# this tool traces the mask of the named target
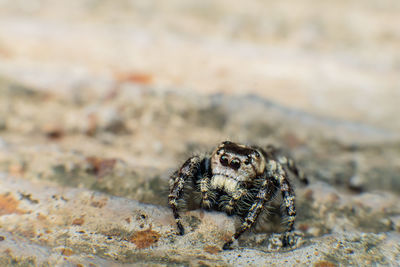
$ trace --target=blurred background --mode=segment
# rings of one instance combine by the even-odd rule
[[[106,90],[110,83],[130,75],[146,75],[145,81],[154,88],[210,94],[219,92],[242,95],[252,93],[290,107],[330,117],[362,122],[392,130],[400,131],[400,122],[396,118],[400,96],[400,30],[398,18],[400,4],[395,0],[373,1],[278,1],[241,1],[235,4],[224,0],[212,1],[176,0],[168,1],[96,0],[60,2],[42,0],[26,1],[13,1],[1,0],[0,5],[0,69],[2,74],[50,91],[63,91],[97,89]]]
[[[395,0],[301,1],[153,0],[76,0],[62,1],[40,0],[0,0],[0,171],[4,181],[12,177],[38,184],[37,193],[49,186],[90,190],[152,204],[166,206],[167,177],[190,155],[208,151],[221,141],[229,140],[258,145],[275,144],[293,156],[313,181],[330,190],[341,190],[350,196],[345,205],[355,206],[353,197],[376,191],[393,194],[394,203],[399,200],[400,184],[400,43],[400,2]],[[375,233],[400,230],[399,209],[378,210],[367,221],[360,212],[355,223],[345,229],[362,228]],[[317,237],[332,230],[338,222],[332,219],[316,226],[312,219],[329,220],[317,211],[325,205],[314,207],[315,213],[299,218],[320,231],[306,234]],[[4,184],[0,207],[6,210],[11,201],[5,194],[23,192],[32,186],[21,183],[20,187],[9,188]],[[1,225],[9,232],[20,233],[8,216]],[[381,224],[371,219],[380,217],[389,221]],[[300,195],[300,203],[309,201]],[[38,242],[28,236],[29,242]],[[46,245],[52,247],[50,240]]]

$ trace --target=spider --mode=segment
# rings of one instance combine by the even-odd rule
[[[229,249],[234,241],[238,239],[243,233],[254,225],[267,204],[273,200],[278,190],[281,192],[287,217],[286,231],[282,236],[282,245],[287,247],[289,233],[293,232],[296,213],[294,201],[295,197],[294,192],[287,175],[288,170],[306,184],[308,183],[307,178],[300,172],[292,159],[282,155],[279,150],[270,145],[265,149],[255,146],[247,146],[228,141],[224,141],[211,154],[204,157],[198,156],[191,156],[170,178],[170,193],[168,197],[169,204],[172,210],[177,226],[180,235],[184,235],[184,229],[178,211],[189,202],[184,199],[190,199],[197,206],[207,210],[213,210],[225,212],[229,215],[238,215],[242,221],[240,228],[236,231],[230,240],[223,245],[224,250]]]

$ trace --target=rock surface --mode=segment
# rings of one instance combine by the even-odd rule
[[[371,1],[323,2],[306,0],[275,3],[267,1],[242,2],[236,7],[225,1],[134,1],[71,1],[68,7],[52,1],[40,0],[28,3],[8,0],[0,2],[0,266],[118,266],[122,265],[185,266],[337,266],[400,265],[400,126],[398,118],[400,43],[397,16],[400,7],[396,1],[375,2]],[[240,239],[231,251],[222,251],[221,246],[232,234],[240,221],[220,213],[198,210],[183,212],[183,221],[188,234],[178,237],[172,214],[167,205],[168,177],[190,154],[208,151],[225,139],[251,144],[279,146],[292,155],[311,181],[307,187],[296,183],[297,229],[298,245],[291,249],[278,249],[275,242],[281,219],[279,207],[271,207],[270,217]]]

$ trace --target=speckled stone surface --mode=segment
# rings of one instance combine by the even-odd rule
[[[400,7],[397,1],[278,1],[240,1],[233,5],[228,1],[149,1],[71,0],[69,5],[48,0],[18,1],[2,0],[0,4],[0,266],[349,266],[400,266],[400,131],[399,110],[400,28],[397,21]],[[247,144],[276,145],[292,155],[309,178],[310,184],[304,187],[295,181],[297,214],[296,229],[297,245],[289,250],[276,247],[276,235],[281,229],[280,206],[271,206],[270,215],[259,222],[255,228],[242,236],[229,252],[220,248],[240,224],[239,219],[220,213],[197,210],[182,212],[186,234],[178,237],[172,214],[167,205],[168,177],[191,155],[208,151],[226,139]]]
[[[15,91],[9,89],[12,84],[4,82],[0,91],[11,107],[25,101],[24,105],[7,115],[7,129],[2,132],[0,191],[1,259],[3,264],[54,265],[117,265],[122,264],[189,265],[301,265],[332,266],[341,265],[398,264],[400,234],[398,224],[399,210],[398,178],[394,164],[399,145],[394,136],[386,136],[392,143],[391,147],[378,141],[387,133],[338,121],[332,124],[311,115],[284,109],[256,97],[196,96],[170,92],[160,94],[148,89],[136,89],[141,100],[124,95],[134,89],[120,90],[120,95],[106,102],[91,112],[100,117],[107,108],[121,110],[118,116],[123,132],[110,129],[101,117],[90,132],[91,116],[85,116],[86,106],[76,106],[63,96],[40,93],[26,88]],[[243,236],[231,251],[222,251],[221,246],[234,232],[239,223],[238,219],[216,212],[197,210],[183,213],[183,222],[188,231],[185,236],[177,236],[172,214],[167,206],[168,176],[189,154],[202,152],[224,137],[250,143],[255,139],[260,144],[274,143],[282,146],[294,156],[311,181],[308,186],[296,185],[298,218],[296,224],[298,243],[293,249],[279,249],[274,241],[276,233],[280,231],[280,213],[272,206],[270,217],[260,221],[256,228]],[[66,111],[59,114],[61,123],[46,122],[46,116],[62,109]],[[379,182],[370,169],[381,168]],[[252,116],[255,111],[271,115],[267,118]],[[234,108],[240,104],[246,111],[239,112]],[[81,120],[68,120],[72,113]],[[353,177],[358,177],[359,183],[352,184]],[[334,136],[332,129],[343,134]],[[150,121],[145,118],[156,114]]]

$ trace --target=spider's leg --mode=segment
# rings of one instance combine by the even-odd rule
[[[286,230],[281,237],[282,241],[282,246],[289,246],[293,245],[293,241],[292,236],[294,228],[294,224],[296,216],[295,201],[295,196],[294,191],[287,177],[286,172],[281,164],[277,163],[276,165],[275,178],[279,184],[279,188],[282,194],[283,202],[286,212],[287,218],[286,222],[287,222]]]
[[[289,170],[294,173],[296,177],[303,183],[307,185],[309,182],[307,178],[303,172],[299,169],[298,168],[295,162],[292,158],[287,157],[283,157],[286,158],[286,165]]]
[[[278,149],[271,145],[267,146],[267,150],[278,162],[284,166],[290,171],[303,183],[307,185],[309,183],[307,178],[303,172],[298,168],[294,160],[290,157],[282,154],[282,152],[278,150]]]
[[[230,241],[226,242],[223,247],[224,250],[229,249],[233,242],[239,238],[245,231],[253,226],[264,207],[265,201],[270,198],[274,195],[275,186],[271,179],[266,178],[263,182],[259,191],[256,197],[256,201],[251,207],[246,217],[245,217],[241,226],[235,233],[232,237]]]
[[[178,200],[182,195],[185,183],[189,180],[194,178],[199,168],[200,163],[200,159],[197,155],[188,159],[182,166],[179,171],[173,174],[170,179],[171,182],[170,193],[168,197],[169,204],[172,210],[180,235],[184,235],[184,228],[181,222],[180,216],[178,212]]]
[[[286,211],[287,217],[287,225],[286,232],[290,232],[293,231],[293,227],[296,215],[295,202],[294,204],[295,196],[295,195],[292,187],[287,177],[287,175],[285,171],[279,163],[278,162],[276,166],[275,177],[276,180],[279,184],[279,188],[281,192],[283,200],[283,203]]]

